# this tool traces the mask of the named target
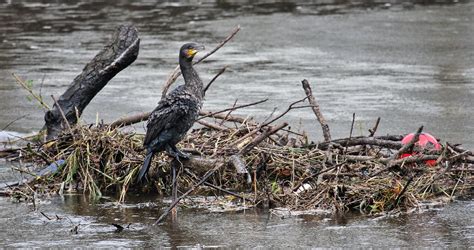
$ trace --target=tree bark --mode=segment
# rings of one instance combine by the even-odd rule
[[[120,25],[117,29],[109,43],[85,66],[81,74],[76,77],[65,92],[59,98],[53,108],[45,113],[45,126],[48,140],[57,137],[58,134],[67,127],[60,111],[63,111],[68,123],[73,126],[76,123],[78,118],[86,107],[94,97],[115,75],[135,61],[138,55],[140,39],[138,37],[138,31],[134,26]]]

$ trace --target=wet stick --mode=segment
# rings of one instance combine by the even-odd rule
[[[373,137],[375,134],[379,125],[381,119],[382,118],[378,117],[375,124],[373,128],[369,129],[370,135],[369,133],[369,137]]]
[[[242,123],[246,120],[242,118],[229,115],[220,114],[231,110],[235,110],[248,107],[257,105],[262,103],[268,101],[268,99],[264,99],[259,101],[258,101],[229,108],[214,112],[206,111],[200,111],[198,120],[200,120],[207,117],[211,117],[224,120],[230,121],[234,121]],[[111,123],[110,126],[113,128],[121,127],[131,125],[140,122],[148,120],[149,115],[150,116],[151,112],[145,112],[137,114],[121,118]]]
[[[226,165],[221,163],[222,164],[219,164],[211,170],[208,171],[202,178],[199,182],[195,184],[186,192],[175,200],[156,221],[153,225],[156,225],[162,222],[171,211],[179,202],[181,200],[186,197],[191,193],[198,187],[204,183],[209,178],[218,170],[224,165]]]
[[[316,101],[312,92],[309,82],[305,79],[303,80],[302,81],[302,86],[308,98],[309,103],[312,105],[312,109],[317,118],[317,119],[321,125],[325,141],[327,142],[331,141],[330,129],[320,110],[320,106],[319,105]]]

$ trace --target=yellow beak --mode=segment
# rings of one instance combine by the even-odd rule
[[[191,57],[195,55],[198,51],[199,50],[193,49],[189,49],[186,51],[187,57]]]

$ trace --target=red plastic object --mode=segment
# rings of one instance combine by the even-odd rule
[[[419,137],[419,141],[414,144],[418,146],[420,146],[418,147],[434,150],[441,150],[441,146],[437,141],[435,137],[427,133],[421,133]],[[415,133],[411,133],[407,135],[401,140],[402,144],[405,144],[409,143],[412,139],[414,137]],[[436,160],[427,160],[425,163],[430,166],[435,166],[436,164]],[[415,154],[413,153],[403,153],[400,158],[404,158]]]

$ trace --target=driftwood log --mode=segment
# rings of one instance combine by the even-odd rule
[[[135,61],[138,55],[140,41],[137,29],[133,26],[122,25],[118,27],[112,38],[109,42],[84,68],[81,74],[76,77],[65,92],[59,98],[52,108],[45,113],[45,126],[48,140],[56,137],[63,130],[71,125],[75,124],[85,108],[99,91],[118,73]]]

